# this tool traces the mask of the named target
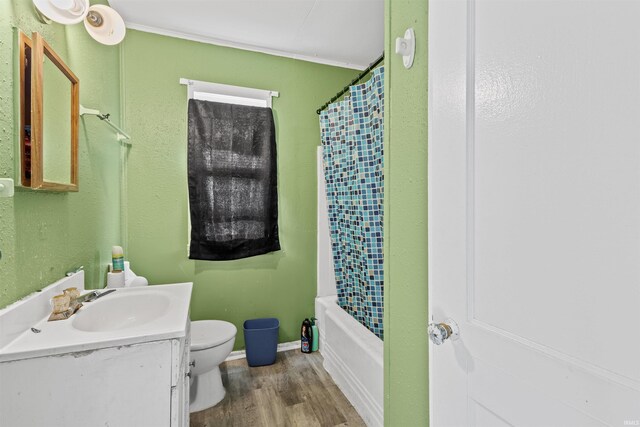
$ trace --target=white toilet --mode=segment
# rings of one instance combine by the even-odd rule
[[[237,331],[236,327],[228,322],[216,320],[191,321],[191,359],[193,366],[191,370],[190,403],[190,412],[197,412],[213,406],[220,402],[225,397],[225,390],[223,386],[219,366],[227,357],[233,348]]]

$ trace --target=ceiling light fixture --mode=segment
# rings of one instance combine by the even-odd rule
[[[66,25],[75,24],[80,22],[84,19],[88,12],[90,7],[89,0],[33,0],[33,2],[39,12],[51,20]]]
[[[89,8],[89,11],[84,21],[85,28],[94,39],[99,42],[106,45],[114,45],[119,43],[124,39],[126,31],[125,23],[120,15],[113,8],[103,5],[94,5]]]
[[[122,18],[115,10],[108,6],[104,5],[98,5],[90,6],[89,0],[33,0],[37,15],[41,22],[48,24],[52,21],[66,25],[76,24],[84,20],[84,24],[85,28],[92,38],[101,43],[107,45],[115,45],[119,43],[124,39],[126,31],[125,23]]]

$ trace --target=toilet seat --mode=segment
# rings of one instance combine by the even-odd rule
[[[237,332],[237,328],[231,323],[225,321],[215,320],[203,320],[199,321],[191,321],[191,351],[205,350],[222,344],[234,338]]]

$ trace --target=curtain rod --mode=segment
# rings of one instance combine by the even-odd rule
[[[338,99],[348,91],[350,86],[354,85],[360,81],[364,77],[374,68],[381,63],[384,59],[384,53],[372,63],[364,70],[353,80],[352,80],[350,84],[346,86],[332,98],[322,106],[315,111],[318,115],[332,103]]]

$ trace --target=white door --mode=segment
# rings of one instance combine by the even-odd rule
[[[640,1],[589,0],[585,1],[549,0],[431,0],[429,15],[429,210],[430,316],[437,323],[451,317],[459,326],[459,339],[430,347],[431,426],[640,426]]]

